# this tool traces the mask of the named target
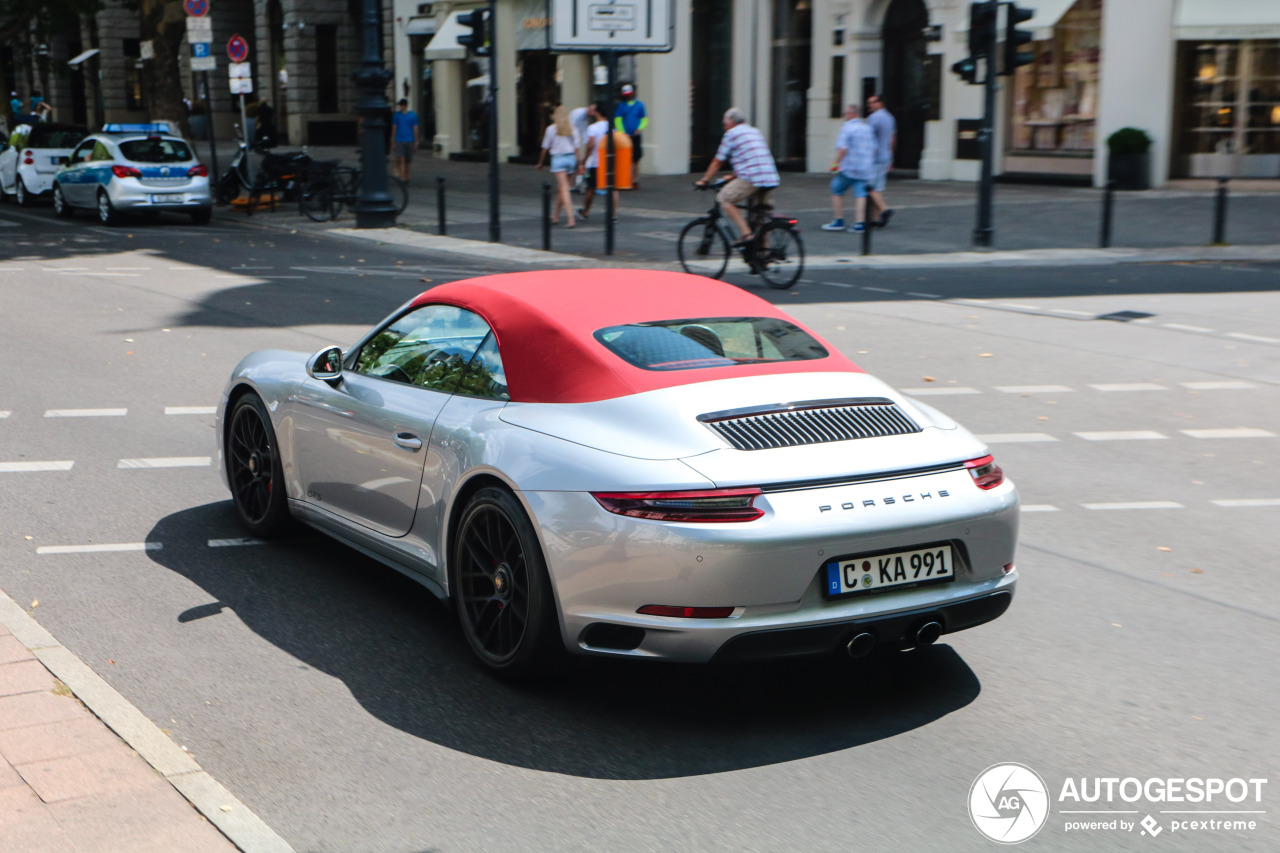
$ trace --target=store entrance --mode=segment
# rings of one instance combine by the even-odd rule
[[[924,127],[931,107],[927,66],[927,44],[923,30],[930,25],[928,11],[923,0],[893,0],[886,14],[883,32],[883,102],[897,122],[897,141],[894,156],[894,169],[918,170],[924,144]]]
[[[511,162],[535,163],[540,153],[542,136],[550,120],[551,109],[559,100],[559,86],[556,80],[556,56],[548,51],[522,51],[518,54],[517,107],[517,133],[518,155],[511,157]]]

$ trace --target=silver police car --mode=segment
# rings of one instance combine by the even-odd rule
[[[207,167],[199,163],[191,146],[180,137],[172,134],[167,123],[108,124],[103,132],[89,135],[73,150],[64,167],[54,176],[53,207],[58,216],[70,219],[76,209],[95,210],[100,222],[106,225],[117,224],[124,213],[176,212],[188,214],[197,225],[209,222],[212,215],[212,201]]]

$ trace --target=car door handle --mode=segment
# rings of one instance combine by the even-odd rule
[[[404,449],[414,452],[422,448],[423,443],[421,438],[411,433],[405,432],[399,432],[394,435],[392,440],[395,445]]]

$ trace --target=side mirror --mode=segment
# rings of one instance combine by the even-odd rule
[[[342,378],[342,362],[343,354],[341,348],[333,346],[324,349],[315,354],[308,362],[307,369],[308,376],[314,379],[329,382]]]

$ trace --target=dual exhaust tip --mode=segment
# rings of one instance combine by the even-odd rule
[[[931,620],[920,624],[907,634],[908,638],[912,641],[915,648],[922,648],[930,645],[937,641],[942,633],[942,626],[939,622]],[[853,636],[846,645],[846,651],[851,658],[862,658],[870,654],[878,643],[873,633],[863,631]]]

